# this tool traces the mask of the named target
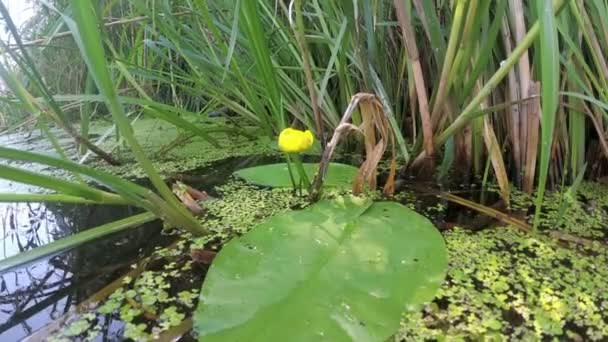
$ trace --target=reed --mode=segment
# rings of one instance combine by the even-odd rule
[[[119,130],[165,200],[173,209],[178,209],[131,135],[124,107],[135,108],[213,141],[209,128],[184,118],[205,117],[214,110],[236,117],[239,123],[273,139],[286,126],[311,129],[321,141],[336,129],[352,95],[361,92],[376,94],[394,133],[403,171],[414,170],[423,161],[443,160],[441,175],[453,175],[460,183],[483,177],[497,182],[506,201],[513,185],[529,192],[538,189],[537,210],[541,210],[544,190],[554,185],[574,181],[581,172],[600,169],[608,155],[607,129],[608,69],[605,56],[608,51],[608,26],[603,19],[608,15],[608,7],[604,0],[506,1],[457,0],[450,2],[396,0],[392,2],[363,0],[341,2],[316,0],[291,2],[270,0],[236,1],[181,0],[177,1],[120,0],[95,2],[73,1],[68,5],[56,3],[54,18],[38,29],[45,37],[34,36],[15,46],[4,46],[5,53],[19,64],[2,75],[9,80],[13,74],[30,81],[23,86],[27,93],[12,92],[18,101],[5,101],[2,105],[33,109],[27,103],[43,102],[55,116],[45,124],[61,124],[60,108],[82,107],[80,135],[86,139],[93,106],[103,103],[119,126]],[[35,74],[41,67],[26,55],[40,55],[40,50],[55,51],[57,40],[79,47],[83,80],[75,93],[51,92]],[[590,149],[599,145],[603,155],[589,154]],[[360,113],[353,112],[353,124],[361,123]],[[35,110],[32,114],[42,118],[47,111]],[[84,20],[85,16],[99,18],[100,23]],[[350,145],[362,149],[360,141]]]

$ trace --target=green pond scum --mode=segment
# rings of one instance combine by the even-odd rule
[[[448,251],[448,270],[446,278],[433,301],[418,312],[403,317],[400,330],[394,337],[395,341],[526,341],[545,340],[602,341],[608,334],[608,250],[598,243],[588,246],[574,245],[564,246],[542,233],[534,237],[510,227],[496,227],[474,232],[465,228],[455,227],[443,232]],[[261,188],[234,179],[216,188],[218,198],[204,204],[206,211],[201,219],[212,235],[195,238],[188,234],[176,235],[177,242],[170,248],[158,248],[146,262],[141,273],[123,278],[121,286],[105,300],[67,325],[52,341],[69,341],[76,337],[90,341],[102,332],[103,323],[112,318],[124,322],[124,337],[138,341],[155,339],[183,324],[190,316],[198,301],[198,293],[207,265],[201,265],[190,256],[200,250],[215,252],[227,241],[248,231],[265,218],[285,211],[301,209],[307,205],[305,199],[294,194],[293,190]],[[584,183],[578,197],[596,201],[598,212],[605,205],[607,196],[605,190],[592,183]],[[568,217],[564,223],[566,230],[596,237],[608,227],[582,214],[586,227],[567,229]],[[551,220],[562,196],[554,193],[547,198],[546,220]],[[421,204],[409,191],[399,194],[400,201],[410,207],[419,208]],[[429,206],[425,214],[431,218],[446,207],[443,203]],[[527,196],[515,193],[513,198],[516,205],[529,205]],[[380,198],[379,193],[369,193],[370,198]],[[568,213],[576,212],[579,207],[573,206]],[[336,195],[328,192],[327,197]]]
[[[556,230],[592,240],[608,242],[608,185],[592,182],[582,182],[575,194],[568,189],[547,193],[540,219],[541,225],[541,230]],[[514,190],[511,194],[511,209],[526,211],[534,205],[535,194],[531,195]],[[531,215],[527,218],[531,222],[535,218]]]
[[[561,247],[553,239],[541,236],[532,237],[511,228],[497,228],[474,233],[462,228],[456,228],[444,233],[449,253],[449,266],[447,278],[435,299],[420,312],[404,319],[398,337],[403,340],[443,340],[447,341],[488,340],[498,341],[509,340],[527,341],[544,340],[587,340],[602,341],[608,336],[608,251],[599,245],[591,248],[577,246],[570,248]]]
[[[221,148],[217,148],[202,138],[196,136],[185,139],[170,148],[166,148],[167,144],[178,137],[174,127],[170,127],[157,120],[148,119],[143,121],[144,128],[134,130],[142,135],[140,140],[146,151],[152,157],[152,162],[159,173],[166,176],[207,166],[214,162],[233,157],[242,157],[256,155],[274,155],[278,153],[273,147],[269,139],[260,138],[252,139],[239,135],[219,134],[215,135]],[[95,166],[101,169],[126,178],[146,178],[145,172],[133,158],[128,149],[118,148],[116,154],[124,164],[117,166],[112,166],[99,161],[95,161]]]

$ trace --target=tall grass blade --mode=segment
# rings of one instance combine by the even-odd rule
[[[111,79],[109,74],[104,50],[100,33],[97,27],[97,15],[93,3],[89,0],[72,0],[71,4],[74,12],[74,20],[64,17],[65,22],[70,28],[88,66],[89,71],[96,82],[98,90],[102,94],[121,133],[130,147],[135,157],[145,171],[152,183],[173,211],[181,218],[181,223],[186,225],[180,228],[187,229],[195,234],[205,234],[206,230],[199,223],[178,201],[145,155],[143,149],[135,138],[131,126],[122,106],[119,102]]]
[[[540,45],[542,92],[542,109],[541,148],[538,191],[536,203],[535,217],[532,232],[536,232],[539,224],[551,156],[555,123],[559,97],[559,47],[557,37],[557,30],[555,20],[555,16],[550,0],[537,0],[537,6],[540,19]]]

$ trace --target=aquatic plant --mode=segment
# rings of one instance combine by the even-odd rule
[[[555,339],[560,340],[603,340],[608,333],[605,314],[608,297],[608,285],[605,281],[608,269],[596,266],[605,262],[608,255],[605,248],[598,246],[574,246],[563,248],[550,238],[542,236],[533,237],[513,229],[486,230],[475,234],[464,228],[457,227],[445,234],[448,251],[448,270],[446,278],[433,302],[426,305],[422,311],[405,316],[398,337],[403,340],[472,339],[525,340]]]
[[[308,176],[302,165],[302,161],[298,154],[308,150],[313,146],[314,138],[310,130],[302,131],[288,127],[281,131],[278,138],[278,145],[279,149],[286,154],[287,167],[294,189],[294,190],[303,188],[308,189],[310,188],[310,181]],[[292,162],[295,166],[299,176],[299,182],[296,182],[291,168]]]
[[[314,138],[310,130],[302,131],[295,129],[289,128],[285,128],[280,134],[278,138],[278,146],[281,151],[287,153],[299,153],[304,152],[310,149],[314,141]]]
[[[436,290],[443,279],[446,261],[443,239],[433,225],[425,218],[399,204],[391,202],[374,203],[367,198],[337,197],[314,204],[304,209],[273,216],[259,224],[246,234],[226,244],[215,259],[203,284],[198,308],[194,316],[194,327],[201,341],[219,341],[247,339],[260,341],[294,339],[308,340],[326,337],[332,341],[367,340],[384,341],[397,330],[402,311],[416,311],[421,304],[433,298]],[[407,220],[409,224],[404,226],[400,223]]]
[[[427,157],[445,155],[446,168],[469,170],[478,176],[494,174],[506,199],[510,182],[532,193],[537,174],[549,173],[547,180],[554,184],[575,179],[584,163],[586,149],[593,148],[608,156],[608,144],[605,138],[604,90],[607,78],[603,58],[607,44],[600,15],[608,10],[601,1],[573,3],[565,1],[499,2],[462,1],[450,2],[396,1],[391,4],[366,0],[343,4],[326,4],[321,1],[285,3],[257,0],[252,5],[225,1],[145,4],[141,1],[98,1],[98,13],[125,20],[110,20],[99,26],[109,33],[103,42],[112,58],[108,63],[118,83],[132,90],[118,99],[138,113],[157,116],[187,130],[209,137],[200,123],[179,117],[185,112],[205,118],[218,115],[230,118],[229,122],[260,127],[260,133],[273,138],[291,122],[311,130],[324,147],[329,133],[339,125],[342,109],[347,107],[351,96],[361,90],[377,94],[393,129],[399,153],[406,165],[411,163],[409,154],[417,156],[415,164]],[[48,25],[49,36],[21,44],[32,53],[51,48],[53,40],[74,44],[70,31],[56,33],[66,17],[72,16],[72,9],[58,4]],[[82,84],[84,94],[53,96],[68,108],[96,105],[104,99],[84,89],[94,81],[91,73]],[[589,142],[598,137],[599,146],[590,147]],[[552,134],[556,129],[564,132],[559,139]],[[555,159],[547,153],[552,145]],[[81,132],[88,132],[86,119]],[[151,94],[149,89],[157,89],[159,94]]]
[[[52,121],[107,161],[113,158],[88,140],[92,106],[101,104],[118,129],[117,134],[138,164],[140,173],[151,181],[154,191],[73,161],[58,147],[59,159],[0,148],[2,158],[35,162],[67,170],[74,178],[68,180],[1,165],[2,177],[55,190],[53,194],[0,194],[0,200],[117,204],[137,205],[150,213],[97,229],[22,257],[21,262],[156,217],[198,235],[209,231],[178,202],[133,131],[128,112],[159,118],[184,131],[181,137],[198,136],[216,148],[219,143],[206,125],[219,115],[220,131],[249,136],[246,127],[272,141],[279,137],[278,147],[297,165],[298,180],[289,172],[293,187],[309,187],[310,199],[322,201],[303,210],[278,214],[268,219],[290,234],[290,219],[303,215],[301,224],[308,233],[312,223],[344,214],[332,201],[321,196],[321,186],[333,171],[329,162],[339,140],[347,130],[361,131],[364,139],[349,138],[352,151],[364,144],[367,158],[355,179],[354,193],[376,188],[378,166],[389,146],[392,152],[385,194],[393,194],[398,159],[404,172],[419,171],[431,174],[437,158],[443,154],[442,176],[450,170],[462,171],[465,182],[473,174],[488,178],[491,169],[505,203],[516,197],[509,181],[530,195],[538,178],[533,228],[536,234],[552,223],[567,226],[566,230],[595,238],[605,233],[594,227],[605,218],[600,210],[580,206],[573,191],[556,207],[545,195],[546,186],[575,181],[572,190],[584,177],[586,157],[597,174],[603,169],[597,151],[608,157],[606,133],[608,74],[604,56],[608,48],[604,18],[608,8],[602,1],[459,1],[445,2],[396,0],[392,3],[364,0],[351,2],[295,1],[291,4],[266,0],[240,1],[70,1],[69,6],[45,4],[70,31],[49,34],[42,45],[65,36],[78,48],[87,74],[81,94],[56,94],[46,85],[27,49],[36,49],[36,43],[24,43],[9,19],[9,28],[17,46],[1,45],[17,67],[5,64],[0,73],[18,101],[5,101],[5,105],[27,110],[57,148],[48,125]],[[534,321],[536,335],[564,335],[564,306],[553,288],[541,289]],[[286,241],[283,237],[263,235],[270,229],[262,223],[243,236],[225,244],[227,257],[220,253],[218,267],[241,267],[239,253],[253,253],[243,242],[260,242],[298,243],[297,248],[314,250],[314,241]],[[344,244],[351,241],[350,229],[368,219],[386,204],[372,203],[336,226]],[[312,187],[308,186],[311,168],[302,163],[298,154],[311,147],[314,134],[323,149],[323,159]],[[505,332],[505,325],[495,314],[483,318],[470,315],[479,328],[467,328],[472,336]],[[390,328],[357,324],[361,336],[387,338],[395,328],[397,310],[385,305]],[[122,299],[150,304],[169,300],[164,292],[147,292],[129,289]],[[184,314],[172,302],[158,317],[164,330],[178,325]],[[149,312],[145,306],[108,307],[126,320]],[[126,338],[149,338],[146,327],[132,321],[125,331]],[[81,130],[74,130],[64,111],[81,106]],[[242,324],[236,335],[258,330],[263,313]],[[508,291],[508,282],[500,276],[487,286],[500,295]],[[578,214],[589,213],[584,220],[595,228],[580,230],[572,227]],[[213,336],[213,321],[206,316],[198,331]],[[593,311],[594,330],[588,335],[598,339],[604,328]],[[360,251],[369,247],[381,234],[358,241]],[[492,255],[485,255],[490,274],[498,268]],[[182,305],[192,304],[192,292],[177,297]],[[69,334],[80,334],[88,323],[76,323]],[[89,178],[111,189],[104,191],[84,182]],[[114,17],[116,7],[124,22],[98,22]],[[397,249],[388,238],[377,248]],[[302,132],[284,128],[289,124],[309,130]],[[402,304],[402,293],[394,292],[395,303]],[[211,299],[218,292],[211,281],[209,294]],[[363,267],[351,260],[343,267]],[[400,206],[400,214],[417,217]],[[209,304],[203,301],[200,308],[204,315]],[[458,316],[463,311],[456,306],[451,314]],[[0,4],[0,11],[6,20],[7,10]],[[596,151],[588,144],[597,140]],[[409,239],[398,234],[400,243]]]

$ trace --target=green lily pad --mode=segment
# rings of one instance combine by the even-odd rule
[[[251,183],[264,186],[275,187],[293,187],[292,183],[286,163],[263,165],[239,170],[234,173],[238,177],[242,178]],[[325,181],[324,186],[344,188],[348,188],[352,186],[353,181],[357,175],[358,169],[354,166],[336,163],[330,163]],[[311,182],[319,168],[319,163],[303,163],[303,167]],[[299,183],[299,176],[294,165],[292,167],[293,176],[297,183]]]
[[[447,255],[443,237],[427,219],[400,204],[392,202],[375,203],[360,198],[342,197],[336,200],[319,202],[303,210],[276,215],[259,224],[245,235],[226,244],[215,259],[207,275],[201,291],[200,302],[194,317],[195,329],[202,341],[384,341],[397,331],[403,312],[419,310],[422,304],[432,299],[444,278],[447,265]]]

